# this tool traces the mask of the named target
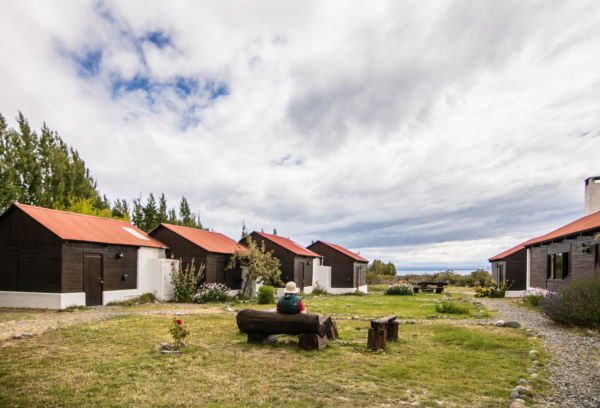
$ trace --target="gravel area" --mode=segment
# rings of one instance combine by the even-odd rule
[[[554,385],[554,393],[536,404],[541,407],[590,408],[600,408],[600,336],[596,332],[582,330],[588,335],[583,335],[576,331],[555,324],[537,311],[518,306],[508,299],[482,299],[477,299],[490,309],[496,310],[503,320],[518,320],[523,327],[533,329],[539,333],[544,345],[544,349],[552,354],[553,358],[546,366],[549,381]]]

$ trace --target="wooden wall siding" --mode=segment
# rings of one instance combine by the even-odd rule
[[[363,262],[356,262],[354,263],[356,270],[357,268],[357,275],[358,280],[356,284],[357,289],[358,287],[366,285],[367,264]]]
[[[573,237],[572,239],[556,242],[544,244],[532,248],[531,273],[531,279],[530,283],[532,287],[539,287],[546,288],[550,290],[556,290],[560,287],[580,277],[588,276],[596,272],[600,272],[600,269],[594,265],[595,256],[594,251],[594,247],[597,242],[593,238],[600,230],[584,235]],[[557,279],[559,280],[546,279],[547,275],[547,256],[550,254],[560,253],[561,252],[569,252],[569,273],[566,279]],[[590,252],[588,253],[581,250],[583,244],[585,244],[590,248]]]
[[[104,281],[103,290],[107,291],[133,289],[137,289],[137,247],[113,245],[107,245],[87,243],[77,243],[69,242],[64,245],[62,252],[63,256],[62,291],[63,293],[83,291],[84,285],[83,279],[84,257],[86,253],[102,255],[103,267],[103,279]],[[122,252],[124,256],[121,258],[117,258],[118,252]],[[128,275],[127,280],[121,280],[124,274]]]
[[[12,206],[0,219],[0,248],[35,248],[57,246],[61,244],[62,240],[18,208]]]
[[[18,250],[18,267],[17,278],[16,291],[40,292],[49,292],[56,293],[60,292],[61,249],[59,245],[54,247],[43,247],[30,249],[26,248]]]
[[[327,266],[338,265],[336,264],[354,263],[355,259],[344,254],[320,242],[316,242],[307,247],[309,249],[323,256],[323,265]]]
[[[13,248],[6,249],[0,248],[0,290],[12,291],[16,290],[18,265],[18,254],[17,249]]]
[[[511,286],[509,290],[526,290],[526,270],[527,256],[526,249],[522,249],[504,258],[506,271],[505,275],[505,279],[508,280]]]
[[[303,288],[307,286],[312,286],[312,274],[313,267],[312,263],[315,258],[300,256],[296,256],[294,260],[294,280],[298,287]]]
[[[208,268],[208,261],[207,256],[211,253],[184,238],[172,231],[162,226],[158,226],[155,230],[151,231],[150,235],[167,245],[169,247],[166,251],[167,258],[171,258],[172,255],[175,259],[181,259],[184,268],[191,263],[193,258],[197,270],[199,264],[205,265],[202,281],[211,282],[208,278],[209,275],[215,275],[216,271]]]
[[[354,284],[354,264],[348,263],[344,263],[342,264],[337,264],[331,265],[331,283],[332,287],[339,288],[349,288],[356,287]]]

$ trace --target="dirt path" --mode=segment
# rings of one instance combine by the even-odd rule
[[[0,309],[0,341],[9,339],[16,335],[22,335],[26,334],[37,335],[58,328],[98,320],[102,320],[114,316],[128,314],[153,315],[178,315],[220,313],[229,313],[221,307],[209,307],[191,304],[158,304],[156,305],[144,305],[135,307],[103,306],[94,307],[84,310],[76,310],[71,312],[31,309],[16,309],[6,308]]]

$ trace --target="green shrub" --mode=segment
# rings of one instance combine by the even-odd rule
[[[174,287],[175,296],[175,300],[179,302],[190,302],[197,291],[199,283],[200,283],[204,269],[204,265],[200,265],[197,270],[194,264],[194,258],[189,265],[188,263],[184,269],[181,259],[179,262],[179,269],[172,266],[171,281]]]
[[[271,304],[275,303],[274,291],[275,291],[274,287],[269,285],[267,285],[259,287],[257,296],[257,300],[258,304]]]
[[[212,282],[210,283],[205,283],[200,286],[197,293],[193,296],[193,300],[197,303],[217,302],[221,302],[226,301],[230,298],[228,294],[229,289],[225,284]]]
[[[435,304],[435,308],[438,313],[451,314],[465,314],[469,313],[469,309],[467,305],[462,304],[455,302],[444,300]]]
[[[600,327],[600,275],[598,273],[589,277],[581,278],[560,288],[549,296],[540,300],[539,305],[542,311],[552,319],[559,322],[587,327],[592,327],[596,328]]]
[[[475,297],[504,298],[506,290],[510,289],[510,285],[507,280],[505,284],[501,282],[499,285],[496,285],[496,282],[492,280],[490,285],[486,287],[480,287],[478,286],[474,287],[475,291]]]
[[[410,283],[402,282],[398,282],[400,283],[395,283],[390,285],[383,294],[387,295],[412,295],[414,292],[414,288]]]

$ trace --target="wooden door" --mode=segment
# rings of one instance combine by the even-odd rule
[[[84,259],[84,290],[86,294],[86,305],[90,306],[95,305],[102,305],[103,279],[102,254],[86,253]]]
[[[227,283],[225,277],[225,264],[224,260],[220,259],[216,259],[216,282],[221,283]]]

